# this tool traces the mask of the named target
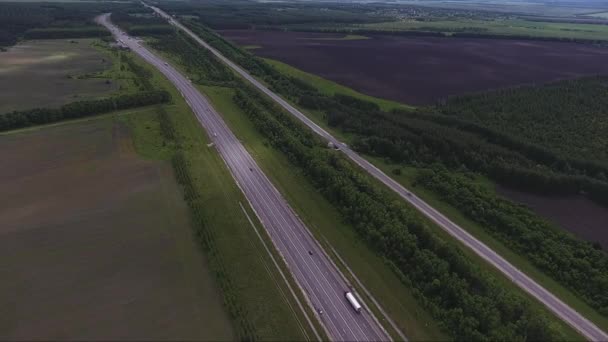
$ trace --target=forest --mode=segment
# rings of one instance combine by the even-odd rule
[[[608,165],[608,84],[608,77],[597,77],[562,81],[540,87],[528,86],[494,91],[482,94],[456,97],[437,107],[438,112],[446,115],[468,120],[488,127],[506,134],[519,137],[528,142],[553,150],[566,157],[600,162]]]
[[[287,4],[267,2],[256,2],[240,0],[232,1],[213,0],[204,2],[190,3],[183,3],[175,2],[163,4],[163,8],[179,15],[197,18],[206,25],[215,29],[245,29],[260,26],[294,24],[309,24],[330,22],[335,23],[368,23],[389,21],[393,18],[374,14],[376,7],[384,8],[381,4],[375,5],[364,5],[352,3],[345,4],[337,3],[314,3],[308,4],[304,2]]]
[[[137,36],[146,35],[156,35],[171,34],[175,29],[163,19],[154,15],[151,11],[145,11],[140,7],[134,7],[132,8],[120,8],[112,11],[112,20],[113,22],[131,35]]]
[[[341,215],[378,254],[383,256],[405,283],[412,288],[417,298],[454,338],[460,340],[536,340],[559,339],[562,334],[549,324],[546,316],[532,308],[522,294],[500,287],[494,278],[462,254],[456,246],[443,240],[434,233],[420,214],[402,202],[390,200],[391,196],[372,182],[369,178],[339,153],[329,148],[315,135],[239,79],[229,79],[223,86],[235,89],[234,101],[247,115],[272,146],[285,154],[294,166],[301,169],[315,187],[334,205]],[[197,45],[186,38],[177,34],[167,37],[156,37],[155,49],[176,56],[192,74],[198,76],[192,80],[207,85],[228,69],[213,56],[195,52],[201,50]],[[292,83],[277,81],[274,86],[290,87],[292,93],[303,91],[313,92],[314,88],[302,83]]]
[[[23,38],[37,39],[56,38],[72,38],[95,37],[103,35],[108,35],[107,31],[98,28],[93,22],[93,18],[101,13],[113,11],[113,9],[134,6],[130,3],[86,2],[49,3],[39,2],[1,2],[0,7],[0,47],[13,45]]]
[[[499,131],[455,113],[445,114],[449,108],[456,108],[457,98],[443,106],[423,108],[413,112],[398,111],[389,113],[381,111],[376,104],[343,95],[324,96],[309,84],[281,74],[262,60],[234,46],[200,24],[190,21],[189,27],[226,56],[266,82],[275,91],[304,108],[322,112],[328,125],[352,136],[351,147],[362,153],[383,158],[392,163],[423,168],[440,166],[451,172],[472,172],[484,174],[496,182],[518,188],[548,194],[575,194],[584,193],[600,203],[608,203],[608,184],[605,179],[608,169],[604,163],[567,156],[548,147],[531,142],[511,133]],[[501,218],[486,216],[477,218],[488,232],[515,250],[525,250],[531,262],[548,275],[571,290],[604,315],[608,315],[608,284],[605,277],[596,275],[606,274],[608,256],[595,245],[580,240],[543,221],[528,211],[516,210],[517,206],[493,194],[464,191],[468,186],[459,191],[451,193],[452,197],[444,199],[472,217],[480,198],[500,208],[509,205],[512,210],[501,211]],[[530,236],[521,237],[521,226],[533,223],[537,233]],[[551,254],[540,254],[545,247],[560,256],[560,262],[550,266]],[[511,229],[497,230],[491,227],[499,220]],[[474,203],[469,205],[459,207],[459,203]],[[585,278],[590,274],[594,275],[592,281]],[[545,238],[541,241],[537,240],[540,233]],[[471,193],[475,194],[475,201],[471,200]],[[590,98],[598,94],[589,92]],[[421,186],[430,184],[420,181]],[[464,183],[467,179],[458,179]]]

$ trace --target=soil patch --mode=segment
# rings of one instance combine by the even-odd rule
[[[592,201],[581,196],[547,197],[518,191],[497,185],[496,189],[499,194],[513,201],[526,205],[535,212],[540,215],[572,233],[580,238],[593,243],[597,242],[602,246],[604,250],[608,250],[608,209],[597,204]]]

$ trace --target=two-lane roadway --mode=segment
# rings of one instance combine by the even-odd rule
[[[281,106],[288,112],[300,120],[317,134],[336,145],[353,161],[363,169],[395,192],[456,239],[499,270],[518,286],[545,305],[548,309],[591,341],[608,341],[608,335],[598,327],[537,283],[487,246],[418,197],[345,145],[275,93],[271,91],[240,67],[228,59],[208,44],[186,27],[160,9],[152,6],[148,6],[165,18],[173,25],[184,31],[194,39],[202,46],[209,50],[217,57]]]
[[[325,253],[302,222],[258,166],[251,156],[204,96],[192,85],[190,81],[169,64],[149,51],[139,42],[129,36],[111,23],[109,13],[97,18],[100,24],[108,28],[115,38],[156,68],[170,80],[181,93],[212,140],[235,180],[268,233],[273,243],[285,261],[296,281],[307,297],[308,302],[315,310],[330,339],[337,341],[381,341],[390,340],[386,332],[369,311],[365,310],[360,314],[355,312],[343,295],[349,288],[342,274]]]

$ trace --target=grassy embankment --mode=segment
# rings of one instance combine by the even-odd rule
[[[365,24],[352,26],[358,28],[395,31],[404,30],[435,31],[448,33],[459,32],[468,32],[484,34],[505,35],[515,35],[541,37],[556,38],[582,39],[601,40],[608,40],[608,26],[604,25],[548,22],[530,21],[518,19],[496,19],[488,20],[466,19],[457,19],[455,20],[442,20],[422,22],[412,20]]]
[[[604,329],[608,328],[608,320],[588,305],[579,299],[571,292],[534,267],[529,261],[512,251],[490,235],[478,224],[466,218],[455,208],[438,199],[435,195],[421,188],[412,187],[417,170],[410,167],[405,168],[399,165],[392,165],[379,158],[365,156],[368,160],[372,161],[375,165],[439,210],[456,223],[460,225],[469,232],[492,248],[516,266],[582,314]],[[304,111],[311,119],[324,128],[347,143],[352,143],[352,137],[348,135],[328,127],[322,113],[317,111]],[[306,72],[290,67],[278,69],[286,74],[309,82],[322,91],[327,81],[317,76],[311,77],[299,77]],[[498,271],[483,261],[485,268],[497,276],[505,286],[515,289],[517,287]],[[581,339],[581,336],[560,320],[559,323],[572,339]],[[450,236],[438,227],[431,225],[449,241],[453,240]],[[481,182],[490,189],[494,185],[488,180],[480,178]],[[391,172],[396,168],[402,168],[402,174],[398,177]],[[474,258],[480,259],[475,254],[467,249],[464,249],[467,254]],[[539,302],[531,301],[542,310],[547,310]],[[318,84],[310,81],[318,79],[325,81]]]
[[[294,77],[312,84],[322,93],[331,96],[335,94],[342,94],[358,98],[362,100],[373,102],[379,105],[381,109],[388,111],[395,109],[411,109],[414,107],[393,101],[379,98],[360,93],[352,89],[310,73],[305,72],[289,65],[272,59],[263,59],[273,66],[279,71],[287,75]]]
[[[192,184],[199,197],[196,202],[203,220],[206,233],[213,237],[211,241],[214,251],[214,255],[207,255],[215,265],[216,281],[229,283],[229,288],[222,287],[225,302],[235,301],[240,310],[232,321],[244,321],[252,327],[255,338],[267,340],[291,340],[314,339],[314,335],[294,301],[285,283],[277,274],[275,267],[241,208],[240,203],[246,204],[246,200],[236,185],[221,158],[214,148],[209,146],[209,141],[205,132],[176,89],[157,71],[153,71],[153,82],[160,87],[170,91],[174,100],[173,104],[164,106],[174,133],[179,138],[179,144],[165,141],[161,133],[161,124],[157,116],[136,116],[127,118],[135,133],[135,144],[138,151],[147,158],[168,160],[178,153],[185,157],[188,172],[192,177]],[[264,231],[256,219],[255,224],[258,230]],[[248,213],[252,218],[256,217],[247,206]],[[137,59],[142,66],[143,61]],[[266,238],[266,245],[270,241]]]

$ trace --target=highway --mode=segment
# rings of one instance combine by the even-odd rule
[[[427,217],[452,236],[500,271],[519,287],[541,302],[552,312],[588,339],[595,341],[608,341],[608,335],[598,327],[537,283],[487,246],[401,185],[351,149],[315,123],[297,109],[259,82],[240,67],[228,59],[179,22],[161,10],[152,6],[148,6],[165,18],[173,25],[181,29],[247,80],[258,89],[271,98],[288,112],[305,124],[317,134],[339,147],[343,153],[363,169],[399,195]]]
[[[344,277],[322,249],[307,228],[258,166],[254,160],[209,102],[186,77],[181,74],[172,66],[151,52],[138,41],[132,38],[111,23],[109,14],[105,14],[97,18],[97,22],[110,30],[115,38],[156,68],[175,85],[181,93],[212,141],[250,205],[260,220],[299,286],[305,294],[308,301],[331,340],[338,341],[383,341],[391,339],[369,310],[363,310],[361,314],[356,313],[344,297],[344,293],[350,289]]]

